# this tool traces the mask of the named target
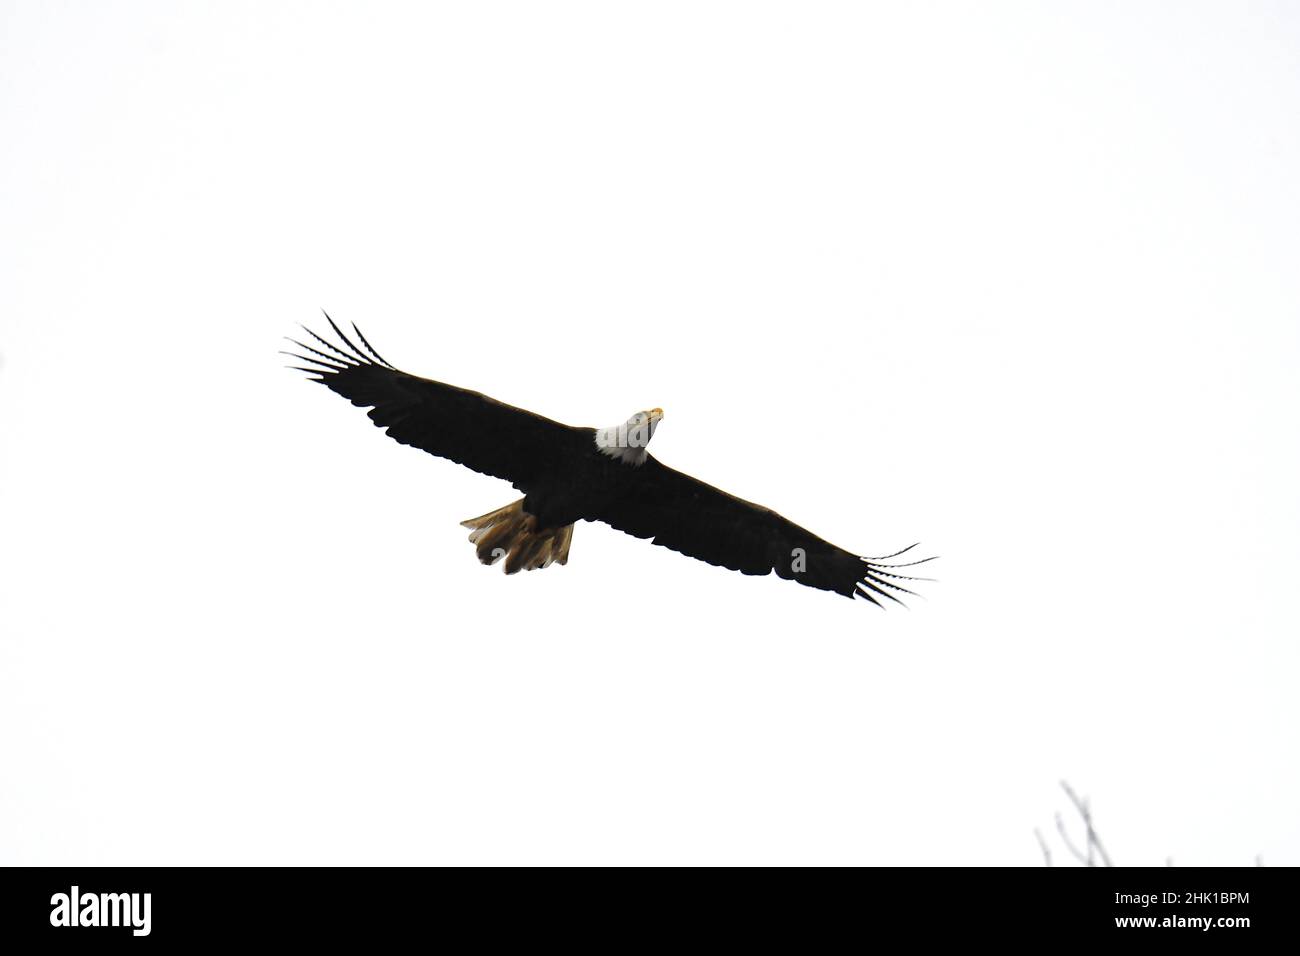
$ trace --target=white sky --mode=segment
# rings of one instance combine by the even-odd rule
[[[1118,864],[1300,864],[1300,707],[1297,703],[1300,435],[1300,12],[1285,3],[874,4],[195,4],[2,2],[0,14],[0,862],[30,864],[365,863],[1041,863],[1032,827],[1051,828],[1062,776],[1091,796],[1103,838]],[[779,581],[729,574],[593,524],[577,528],[570,565],[511,578],[477,565],[458,521],[515,500],[509,486],[395,444],[344,401],[281,367],[280,339],[325,306],[403,369],[467,386],[576,424],[608,425],[643,407],[665,407],[655,455],[867,555],[922,541],[940,578],[910,610],[878,610]]]

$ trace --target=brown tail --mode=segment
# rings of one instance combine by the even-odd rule
[[[506,558],[504,569],[506,574],[546,567],[552,563],[567,564],[574,525],[555,528],[537,529],[535,516],[523,511],[523,499],[477,518],[461,521],[461,526],[472,529],[469,540],[475,544],[478,558],[484,565],[491,565],[502,558]]]

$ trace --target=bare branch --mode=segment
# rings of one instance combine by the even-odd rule
[[[1101,865],[1109,868],[1114,865],[1095,828],[1088,799],[1080,797],[1066,780],[1061,780],[1060,785],[1083,822],[1085,829],[1085,842],[1083,851],[1071,838],[1062,815],[1059,811],[1055,815],[1056,829],[1066,849],[1078,863],[1090,867]],[[1041,831],[1035,827],[1034,834],[1040,847],[1046,866],[1053,866],[1051,850]],[[1264,866],[1262,855],[1256,854],[1255,866],[1260,867]],[[1173,856],[1166,856],[1165,867],[1175,866]]]

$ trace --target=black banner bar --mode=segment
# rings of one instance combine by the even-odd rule
[[[148,945],[260,941],[392,943],[431,933],[466,932],[488,941],[509,930],[531,934],[536,942],[570,940],[675,944],[737,941],[748,937],[806,945],[849,936],[856,943],[890,938],[1053,943],[1102,940],[1183,945],[1200,940],[1223,946],[1293,939],[1297,935],[1294,869],[832,869],[817,871],[613,871],[592,882],[590,873],[579,869],[558,873],[441,869],[13,868],[0,871],[0,931],[7,942]]]

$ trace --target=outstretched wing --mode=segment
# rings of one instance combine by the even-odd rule
[[[809,587],[832,591],[850,598],[860,595],[878,605],[880,596],[898,601],[893,592],[913,593],[897,581],[924,580],[900,574],[894,569],[923,563],[932,559],[895,564],[882,563],[904,552],[882,558],[864,558],[835,546],[767,508],[736,497],[664,465],[649,455],[634,478],[634,492],[606,507],[594,517],[619,530],[708,563],[752,575],[776,574]]]
[[[370,408],[369,417],[394,440],[526,488],[536,476],[548,473],[557,461],[592,443],[592,430],[565,425],[472,391],[408,374],[390,365],[371,346],[354,323],[353,328],[362,348],[353,343],[326,314],[326,319],[341,341],[333,343],[305,329],[322,349],[291,339],[304,353],[285,352],[312,367],[295,366],[358,406]]]

